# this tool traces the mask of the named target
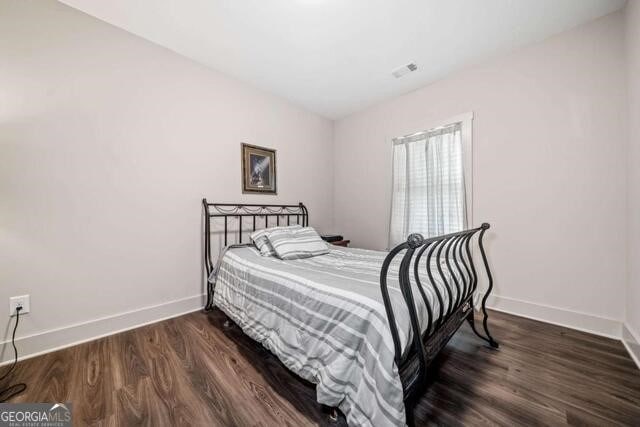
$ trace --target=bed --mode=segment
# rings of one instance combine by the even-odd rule
[[[468,321],[478,335],[495,348],[499,346],[489,333],[485,303],[493,285],[482,240],[488,226],[430,239],[417,235],[410,235],[406,242],[387,252],[330,246],[329,254],[304,259],[288,260],[264,256],[243,236],[245,228],[251,231],[271,225],[292,224],[308,225],[309,215],[305,205],[261,205],[208,203],[204,198],[205,222],[205,262],[208,280],[207,310],[219,308],[248,335],[274,353],[287,368],[316,385],[318,403],[341,409],[350,425],[403,425],[411,420],[411,405],[425,381],[429,364],[464,321]],[[473,257],[473,244],[479,248],[489,285],[480,304],[484,314],[483,327],[486,335],[479,334],[473,322],[473,298],[478,289],[478,276]],[[224,248],[214,265],[211,255],[212,223],[217,221],[225,224],[221,244]],[[229,228],[230,220],[236,220],[235,231]],[[231,245],[230,233],[236,237]]]

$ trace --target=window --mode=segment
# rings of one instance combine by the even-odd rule
[[[425,237],[432,237],[466,229],[468,215],[467,200],[470,199],[465,180],[465,175],[471,176],[464,170],[470,168],[464,152],[470,153],[471,117],[465,120],[454,121],[433,129],[393,140],[393,178],[390,232],[390,247],[405,241],[410,233],[420,233]]]

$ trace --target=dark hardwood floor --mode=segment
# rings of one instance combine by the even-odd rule
[[[315,389],[291,373],[271,354],[242,333],[236,325],[225,326],[225,319],[219,311],[210,314],[194,313],[20,362],[11,381],[27,381],[29,390],[12,401],[73,402],[74,425],[205,425],[209,426],[346,425],[343,417],[333,424],[315,399]],[[502,343],[498,352],[488,348],[470,332],[467,324],[460,330],[437,360],[430,383],[415,411],[416,425],[640,425],[640,371],[631,360],[620,342],[493,311],[491,319],[492,333]]]

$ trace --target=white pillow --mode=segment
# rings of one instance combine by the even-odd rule
[[[303,227],[297,224],[290,226],[274,227],[258,230],[254,232],[250,235],[250,238],[260,252],[262,256],[275,256],[276,254],[275,250],[271,245],[267,237],[269,233],[275,230],[290,230],[300,229]]]
[[[329,253],[329,248],[327,244],[311,226],[297,229],[287,229],[273,230],[267,234],[268,241],[278,257],[283,260],[300,259]]]

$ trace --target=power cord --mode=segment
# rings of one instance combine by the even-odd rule
[[[25,391],[28,386],[24,383],[17,383],[0,390],[0,403],[6,402],[13,397]],[[15,344],[15,337],[17,329],[19,322],[19,314],[23,307],[16,307],[16,320],[12,334],[12,344],[14,351],[14,360],[12,364],[8,370],[0,377],[0,381],[2,381],[9,376],[14,369],[17,363],[18,355],[17,348]]]

